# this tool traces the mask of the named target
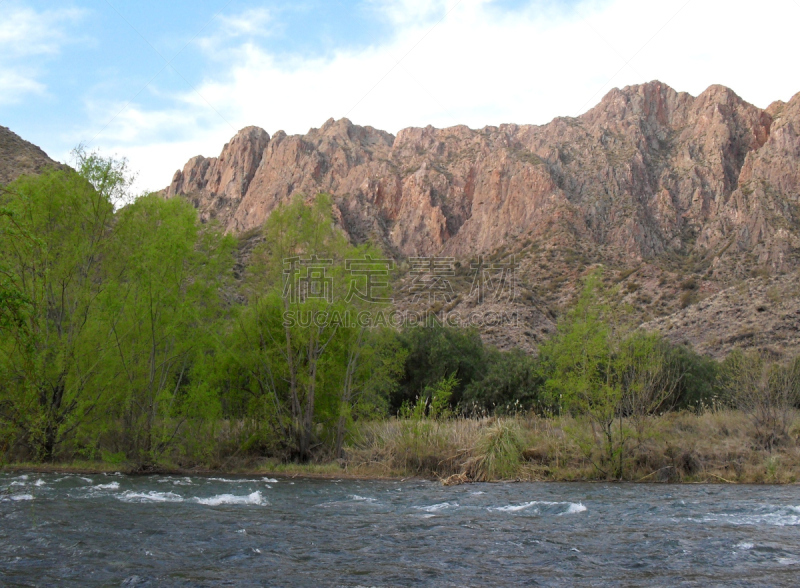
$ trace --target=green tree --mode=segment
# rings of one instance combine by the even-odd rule
[[[388,399],[399,386],[399,379],[403,373],[407,352],[402,346],[394,331],[387,328],[368,329],[361,327],[351,331],[345,339],[343,349],[346,354],[345,371],[338,406],[336,427],[335,454],[339,458],[343,457],[343,445],[348,427],[358,416],[375,417],[384,417],[388,411]]]
[[[579,444],[598,470],[610,477],[622,478],[630,438],[644,436],[647,417],[671,402],[682,375],[679,369],[665,359],[665,345],[659,336],[633,332],[629,310],[614,301],[614,293],[603,288],[601,272],[593,272],[585,280],[583,289],[576,303],[559,323],[556,335],[539,349],[546,378],[545,387],[552,406],[589,421],[595,434],[590,438],[581,437],[579,428],[574,433]],[[599,462],[594,459],[594,449],[598,444],[602,449]]]
[[[719,384],[720,364],[713,358],[701,355],[685,345],[669,345],[665,352],[667,356],[666,361],[673,365],[683,376],[677,384],[675,392],[675,403],[673,409],[683,409],[698,410],[705,406],[709,406],[721,397],[722,391]]]
[[[30,310],[30,301],[26,295],[18,276],[0,256],[0,342],[0,352],[4,354],[5,361],[0,360],[0,456],[5,455],[19,433],[18,426],[21,420],[18,414],[20,406],[15,403],[13,373],[18,367],[16,361],[24,361],[31,357],[28,327],[28,314]],[[0,243],[10,238],[27,241],[33,238],[14,220],[14,212],[0,207]]]
[[[455,407],[461,400],[465,388],[483,376],[486,368],[486,351],[477,330],[448,327],[437,323],[427,326],[420,325],[405,329],[400,337],[403,346],[407,351],[404,374],[399,386],[392,396],[391,409],[396,412],[404,403],[415,403],[418,397],[430,400],[429,391],[434,385],[452,374],[456,376],[458,383],[453,389],[451,397],[451,407]]]
[[[12,337],[18,328],[25,328],[27,324],[25,317],[30,305],[30,301],[26,296],[18,276],[7,263],[0,259],[0,334]],[[0,207],[0,238],[20,239],[24,241],[30,241],[34,238],[15,221],[13,211]]]
[[[254,250],[247,286],[248,307],[238,319],[238,342],[247,350],[248,394],[257,397],[256,403],[268,419],[272,430],[297,459],[309,460],[313,448],[326,440],[340,453],[346,425],[353,416],[353,410],[380,387],[375,383],[392,375],[391,363],[371,346],[375,336],[367,336],[366,327],[357,323],[357,313],[368,308],[376,312],[382,305],[360,300],[351,293],[352,276],[347,270],[347,260],[374,260],[367,265],[377,265],[382,256],[379,250],[369,245],[354,247],[334,224],[331,199],[326,195],[319,195],[307,203],[301,196],[273,210],[264,228],[264,242]],[[378,367],[373,371],[366,370],[365,365]]]
[[[485,375],[480,379],[475,380],[465,389],[461,402],[462,409],[467,412],[479,411],[505,413],[534,408],[541,409],[542,400],[541,392],[544,382],[537,360],[520,349],[516,348],[505,352],[491,348],[487,353],[487,366]]]
[[[556,335],[539,349],[549,373],[545,386],[555,405],[577,415],[588,417],[593,427],[599,428],[604,444],[606,463],[615,465],[621,455],[621,446],[626,436],[626,430],[615,426],[622,397],[621,387],[614,376],[612,334],[608,321],[610,308],[601,297],[601,282],[599,274],[593,272],[587,278],[577,303],[559,323]],[[591,444],[584,446],[587,454],[591,455]],[[597,468],[606,471],[601,464],[595,464]],[[615,471],[616,478],[622,472]]]
[[[79,144],[71,153],[75,168],[81,176],[89,182],[96,190],[101,195],[116,208],[132,203],[135,198],[131,190],[137,175],[131,171],[126,158],[105,157],[100,155],[98,151],[87,151],[84,144]]]
[[[229,288],[232,275],[234,241],[212,226],[199,224],[195,209],[184,199],[166,200],[156,195],[141,197],[120,211],[114,233],[116,249],[108,265],[108,282],[104,292],[107,326],[113,337],[114,349],[113,359],[119,376],[115,382],[119,402],[116,417],[122,420],[127,455],[144,467],[156,461],[169,446],[182,425],[193,416],[217,417],[219,408],[208,387],[201,382],[192,382],[189,376],[200,355],[213,345],[214,328],[224,311],[220,294]]]
[[[114,210],[107,190],[98,190],[82,175],[69,170],[59,170],[17,180],[5,190],[2,204],[6,221],[0,234],[0,257],[4,286],[4,335],[0,350],[4,381],[3,420],[17,431],[20,440],[40,459],[52,459],[57,447],[104,401],[106,389],[102,360],[108,352],[107,337],[97,320],[98,300],[104,287],[101,262],[107,251]],[[85,172],[94,169],[88,163]]]

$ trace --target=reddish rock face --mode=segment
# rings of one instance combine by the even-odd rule
[[[400,256],[441,253],[460,257],[493,251],[521,238],[548,244],[603,251],[620,259],[643,260],[670,251],[726,252],[757,255],[759,262],[783,269],[796,266],[800,238],[797,211],[800,182],[800,93],[788,103],[775,103],[765,111],[747,103],[726,87],[712,86],[696,98],[658,82],[612,90],[597,106],[578,118],[557,118],[545,126],[509,125],[473,130],[466,127],[404,129],[396,135],[334,119],[302,136],[270,135],[254,126],[241,130],[224,148],[219,158],[194,157],[177,173],[165,194],[169,197],[181,194],[195,202],[203,220],[217,218],[229,232],[239,233],[261,226],[275,206],[297,193],[328,192],[335,197],[344,228],[356,241],[374,237]]]

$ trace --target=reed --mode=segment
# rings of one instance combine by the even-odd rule
[[[397,418],[357,422],[342,459],[334,459],[330,453],[320,453],[307,464],[292,463],[290,456],[253,442],[255,425],[249,422],[222,421],[207,433],[206,451],[198,451],[188,435],[181,437],[173,452],[155,466],[166,471],[252,473],[273,473],[278,475],[386,477],[401,478],[416,476],[442,480],[446,484],[507,480],[542,481],[610,480],[602,466],[602,445],[590,442],[601,434],[586,420],[563,416],[547,418],[530,413],[500,418]],[[747,412],[710,406],[698,413],[686,411],[669,412],[632,423],[623,419],[621,425],[633,430],[626,442],[621,479],[627,481],[660,482],[759,483],[794,483],[800,481],[800,420],[796,411],[791,414],[786,435],[770,448],[760,442],[759,431]],[[35,464],[20,459],[0,467],[49,471],[136,471],[135,465],[118,461],[110,454],[91,458],[76,455],[57,463]]]
[[[408,421],[396,419],[361,424],[358,437],[349,447],[344,465],[348,471],[364,475],[423,476],[441,479],[449,484],[477,481],[510,480],[543,480],[560,481],[609,479],[607,474],[596,466],[603,457],[601,448],[588,451],[582,440],[601,434],[586,421],[565,417],[544,418],[531,414],[499,419],[494,418]],[[795,413],[789,434],[782,444],[769,451],[757,442],[757,433],[746,413],[727,409],[710,409],[701,413],[671,412],[648,419],[626,443],[621,480],[646,482],[789,483],[800,481],[800,421]]]

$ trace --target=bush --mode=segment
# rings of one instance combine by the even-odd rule
[[[730,400],[734,406],[747,414],[754,426],[756,442],[771,452],[774,446],[788,440],[788,432],[794,418],[794,409],[800,400],[800,358],[785,364],[767,361],[760,353],[735,350],[723,361],[722,382]]]
[[[465,388],[473,381],[480,378],[486,369],[486,351],[477,331],[473,329],[461,329],[444,326],[434,323],[434,326],[419,326],[408,328],[399,335],[400,345],[406,354],[404,373],[400,380],[399,385],[393,392],[390,399],[390,410],[394,413],[406,402],[414,403],[419,395],[428,396],[432,386],[451,375],[457,378],[457,384],[453,387],[450,402],[451,408],[456,406],[460,401]]]
[[[693,291],[686,291],[680,296],[679,306],[681,309],[685,309],[696,301],[696,297]]]
[[[506,414],[541,406],[540,392],[544,382],[536,359],[518,348],[507,352],[492,350],[488,352],[486,376],[479,380],[475,380],[465,389],[461,402],[461,411],[467,413],[480,412]]]
[[[478,481],[487,481],[495,479],[513,479],[518,472],[524,446],[521,430],[517,424],[511,421],[498,420],[485,431],[478,442],[474,457],[466,463],[465,473],[468,478]]]
[[[678,382],[674,393],[673,408],[678,409],[691,409],[696,410],[705,406],[711,406],[721,395],[719,380],[720,364],[712,358],[700,355],[687,346],[681,345],[670,345],[666,352],[668,361],[672,364],[679,366],[677,373],[682,374],[682,379]]]

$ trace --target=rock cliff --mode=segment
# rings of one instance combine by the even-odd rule
[[[668,251],[749,253],[777,269],[789,269],[798,263],[797,205],[800,182],[800,95],[762,110],[745,102],[729,89],[714,85],[697,97],[677,92],[659,81],[609,92],[597,106],[578,118],[559,118],[546,125],[504,125],[475,130],[465,127],[404,129],[396,135],[334,119],[302,136],[270,135],[254,126],[243,129],[223,149],[219,158],[194,157],[176,174],[166,192],[169,197],[181,194],[192,199],[204,219],[218,218],[229,231],[240,233],[261,225],[277,204],[297,193],[329,192],[336,197],[346,229],[357,239],[376,236],[400,255],[445,253],[460,257],[493,251],[512,240],[527,238],[609,249],[628,258],[648,259]]]
[[[218,219],[229,232],[240,234],[261,226],[275,207],[297,193],[333,195],[341,224],[354,241],[376,240],[398,258],[420,255],[446,255],[465,260],[481,254],[502,260],[513,254],[520,267],[522,289],[531,305],[546,308],[532,323],[541,325],[546,334],[552,327],[547,309],[567,301],[584,269],[599,262],[611,268],[645,321],[671,314],[758,272],[781,274],[800,268],[800,94],[761,110],[723,86],[711,86],[696,98],[656,81],[610,91],[597,106],[577,118],[557,118],[546,125],[504,125],[474,130],[466,127],[402,129],[397,136],[345,120],[331,120],[304,135],[269,134],[253,126],[241,130],[215,158],[194,157],[175,175],[164,195],[189,197],[205,220]],[[523,328],[513,345],[539,340],[541,334]],[[691,278],[698,287],[687,292],[679,286]]]

